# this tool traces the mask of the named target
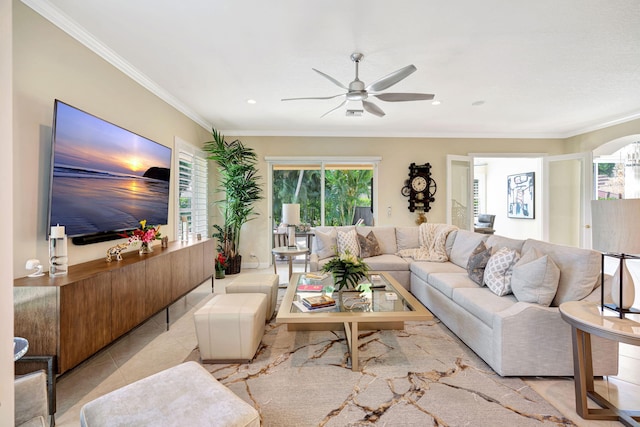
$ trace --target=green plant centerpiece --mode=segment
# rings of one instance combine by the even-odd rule
[[[209,154],[207,158],[217,163],[219,184],[215,192],[224,193],[224,198],[215,202],[221,210],[223,225],[213,224],[215,231],[212,236],[218,240],[218,252],[223,253],[226,259],[226,274],[239,274],[241,257],[239,251],[241,229],[244,224],[259,214],[254,211],[254,203],[262,198],[262,190],[257,168],[257,155],[253,149],[244,145],[240,140],[226,142],[223,135],[213,128],[213,141],[204,143],[204,150]]]
[[[356,289],[359,281],[362,279],[367,277],[366,275],[369,270],[369,266],[358,257],[350,253],[351,252],[347,250],[336,257],[335,257],[324,265],[322,269],[323,271],[332,273],[336,287],[339,291],[351,288]]]

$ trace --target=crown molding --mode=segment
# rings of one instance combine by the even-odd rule
[[[640,112],[636,112],[629,115],[618,118],[613,119],[597,124],[578,129],[568,132],[561,136],[563,138],[568,138],[579,135],[584,134],[606,128],[621,124],[638,119],[640,119]]]
[[[211,124],[157,84],[151,79],[99,40],[61,11],[49,1],[43,0],[20,0],[26,5],[66,33],[128,76],[142,86],[207,130],[211,130]]]
[[[567,131],[506,133],[494,132],[487,133],[467,132],[419,132],[415,133],[397,132],[375,132],[342,130],[338,131],[329,131],[322,129],[303,131],[279,130],[236,130],[223,130],[224,134],[231,136],[330,137],[399,138],[499,139],[565,139],[621,124],[640,118],[640,111],[618,118],[610,118],[598,124],[593,124]],[[132,79],[208,131],[213,127],[211,123],[157,84],[151,79],[99,40],[55,6],[50,0],[20,0],[26,5]]]

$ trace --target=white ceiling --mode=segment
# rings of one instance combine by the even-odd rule
[[[207,128],[214,126],[229,135],[308,135],[501,137],[565,137],[640,117],[640,2],[636,0],[456,0],[368,0],[134,0],[22,0],[24,2]],[[360,66],[360,79],[367,84],[411,63],[419,70],[386,91],[434,93],[442,105],[435,106],[429,101],[390,103],[373,99],[387,116],[346,117],[344,107],[320,119],[321,115],[341,103],[341,99],[280,102],[280,98],[336,95],[345,91],[311,70],[315,67],[346,85],[354,79],[354,66],[349,55],[356,50],[366,55]]]

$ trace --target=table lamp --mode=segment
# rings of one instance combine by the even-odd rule
[[[288,241],[288,247],[293,248],[297,247],[296,242],[296,227],[300,222],[300,204],[283,204],[282,209],[283,218],[282,222],[287,225]]]
[[[611,297],[616,307],[620,310],[627,310],[631,308],[635,297],[635,288],[634,281],[627,264],[631,260],[632,265],[640,254],[640,223],[637,218],[640,211],[640,199],[611,199],[609,200],[591,200],[592,226],[592,245],[594,249],[620,260],[619,266],[613,276]]]

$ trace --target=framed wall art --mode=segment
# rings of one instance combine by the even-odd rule
[[[510,218],[535,219],[535,172],[528,172],[519,174],[511,175],[507,176],[507,216]]]

